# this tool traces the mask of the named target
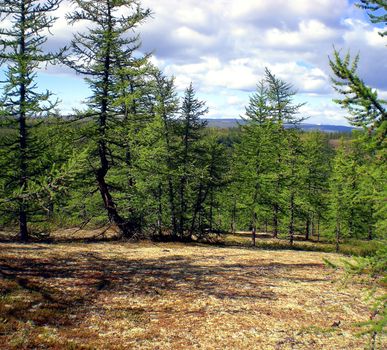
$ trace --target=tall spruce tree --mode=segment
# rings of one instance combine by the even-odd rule
[[[115,164],[128,161],[128,152],[124,157],[121,150],[126,146],[115,141],[115,133],[117,126],[128,121],[122,110],[123,103],[121,99],[117,105],[117,99],[123,97],[123,80],[128,80],[129,67],[134,64],[133,54],[139,47],[139,39],[137,35],[131,35],[138,25],[144,21],[150,15],[150,11],[141,7],[137,1],[131,0],[73,0],[78,9],[66,16],[70,24],[85,21],[91,25],[86,33],[79,33],[75,35],[70,45],[71,51],[65,62],[78,73],[84,75],[92,93],[88,101],[90,112],[85,114],[86,120],[92,120],[90,135],[94,143],[90,161],[101,197],[110,221],[115,224],[124,236],[129,237],[134,235],[138,227],[138,222],[132,206],[124,210],[130,214],[124,216],[112,194],[112,189],[119,187],[113,182],[118,179],[114,176],[109,184],[109,174]],[[134,100],[132,95],[125,94],[127,98]]]
[[[62,53],[43,52],[43,46],[47,40],[47,34],[56,19],[51,13],[57,10],[61,0],[50,0],[43,2],[36,0],[0,0],[0,16],[3,26],[0,30],[0,61],[6,65],[5,82],[0,104],[1,110],[1,128],[8,130],[1,141],[1,178],[2,182],[0,208],[8,216],[13,217],[17,211],[18,218],[20,239],[25,242],[28,238],[28,223],[32,216],[41,209],[37,202],[40,181],[38,177],[43,175],[45,169],[50,164],[42,164],[44,160],[39,154],[45,146],[42,139],[37,139],[35,129],[41,124],[40,119],[50,115],[57,103],[51,99],[52,95],[49,91],[43,92],[39,91],[36,84],[37,72],[41,65],[54,62]]]

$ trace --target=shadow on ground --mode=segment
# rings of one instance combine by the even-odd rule
[[[85,252],[69,253],[65,258],[45,257],[44,252],[52,247],[12,246],[6,249],[14,252],[14,259],[0,258],[0,270],[1,316],[4,324],[12,325],[3,329],[1,336],[13,330],[12,323],[32,321],[37,326],[71,326],[80,322],[81,314],[74,315],[73,311],[88,307],[102,293],[161,296],[166,293],[192,294],[197,293],[219,298],[242,299],[261,298],[274,300],[279,297],[271,288],[275,284],[274,280],[282,277],[286,271],[300,271],[300,274],[286,276],[290,280],[310,283],[324,281],[324,279],[309,278],[301,271],[311,268],[323,268],[323,264],[289,264],[273,263],[258,265],[228,263],[224,257],[218,256],[212,257],[210,264],[203,264],[187,256],[174,255],[173,250],[164,249],[165,256],[155,259],[110,259],[103,257],[97,252]],[[38,257],[27,257],[22,254],[35,252]]]

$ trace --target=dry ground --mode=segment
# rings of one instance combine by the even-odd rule
[[[323,265],[323,258],[338,259],[336,254],[282,250],[272,251],[255,249],[175,244],[129,243],[105,243],[84,244],[78,243],[41,244],[37,243],[26,245],[7,243],[0,244],[0,349],[232,349],[364,349],[368,338],[355,336],[360,330],[353,324],[370,319],[370,310],[364,297],[369,282],[359,280],[343,286],[340,273]]]

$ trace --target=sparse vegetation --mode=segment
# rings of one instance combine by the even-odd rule
[[[243,349],[247,348],[284,349],[295,347],[302,349],[362,349],[367,343],[367,337],[356,337],[361,329],[355,325],[369,320],[371,305],[364,299],[364,290],[372,285],[372,280],[366,278],[344,286],[341,281],[342,271],[335,272],[323,265],[323,257],[339,263],[340,255],[304,251],[247,249],[243,247],[222,247],[194,244],[158,243],[104,243],[86,244],[73,243],[49,245],[37,243],[25,246],[10,243],[1,245],[1,293],[0,306],[2,315],[0,341],[2,348],[34,348],[41,346],[55,349],[156,349],[196,348],[217,349]]]

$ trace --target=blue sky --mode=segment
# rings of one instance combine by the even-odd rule
[[[308,123],[347,124],[345,111],[338,108],[331,100],[336,96],[330,85],[328,59],[333,47],[340,48],[345,52],[349,49],[355,54],[359,51],[361,56],[359,71],[365,82],[378,89],[382,97],[387,98],[387,70],[386,49],[387,39],[378,35],[378,28],[370,24],[364,12],[353,5],[354,1],[342,0],[180,0],[143,0],[142,5],[153,10],[153,16],[139,29],[142,39],[144,52],[153,52],[152,61],[168,75],[175,75],[179,93],[192,81],[200,98],[206,100],[211,118],[233,118],[243,115],[250,94],[254,91],[256,83],[262,78],[265,66],[281,78],[293,84],[298,93],[295,101],[308,103],[302,109],[302,115],[310,117]],[[68,112],[74,107],[79,107],[89,94],[87,87],[80,76],[63,67],[51,67],[39,73],[39,86],[49,89],[62,99],[61,110]],[[70,7],[66,2],[58,13],[59,19],[52,30],[54,36],[49,38],[54,46],[64,45],[71,39],[74,29],[67,25],[63,15]]]

